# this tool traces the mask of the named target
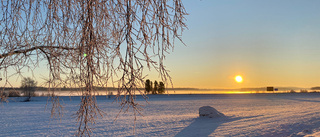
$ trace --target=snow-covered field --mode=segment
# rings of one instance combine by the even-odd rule
[[[104,97],[98,97],[99,107],[107,113],[103,118],[99,118],[93,126],[93,136],[170,136],[183,137],[222,136],[320,136],[320,94],[316,93],[310,93],[308,94],[269,94],[213,95],[149,95],[148,104],[142,99],[138,97],[137,101],[144,106],[143,116],[138,116],[135,128],[135,134],[133,134],[134,119],[132,111],[127,113],[122,113],[118,119],[114,121],[120,109],[118,103],[112,103],[114,99],[107,99]],[[63,97],[64,111],[64,116],[60,119],[54,119],[50,118],[50,103],[46,111],[45,108],[47,101],[47,97],[35,97],[32,102],[15,102],[14,99],[0,105],[0,136],[70,136],[74,135],[77,125],[73,115],[78,108],[79,97]],[[198,113],[198,109],[202,106],[211,106],[227,116],[226,117],[216,118],[199,118]]]

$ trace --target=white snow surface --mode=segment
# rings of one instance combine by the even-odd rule
[[[209,95],[149,95],[148,104],[141,96],[137,96],[137,102],[143,105],[144,110],[142,112],[143,116],[138,115],[135,126],[135,133],[133,133],[134,125],[134,116],[131,109],[126,113],[121,113],[117,120],[114,121],[120,110],[119,104],[105,97],[97,97],[98,104],[107,114],[97,119],[96,124],[92,125],[93,131],[92,136],[126,136],[149,137],[153,136],[186,137],[225,136],[264,136],[268,137],[273,136],[290,136],[294,137],[305,136],[320,136],[320,94],[316,93],[303,94],[303,93],[295,94],[241,94],[219,95],[215,94]],[[0,104],[0,136],[73,136],[77,128],[77,122],[73,114],[77,111],[80,97],[63,97],[64,113],[61,119],[50,118],[50,111],[51,105],[49,102],[46,109],[47,97],[34,97],[31,102],[18,102],[18,98],[11,98],[9,102]],[[199,108],[202,106],[210,106],[222,113],[227,117],[211,118],[199,118]]]

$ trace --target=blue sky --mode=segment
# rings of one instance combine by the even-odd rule
[[[253,87],[276,86],[290,86],[305,87],[320,86],[320,14],[320,0],[184,0],[183,3],[188,13],[187,20],[188,30],[185,30],[182,37],[187,46],[177,41],[173,52],[168,55],[165,61],[166,66],[170,71],[175,87],[216,88],[232,88]],[[35,69],[37,81],[41,81],[41,77],[46,77],[46,66],[36,70]],[[146,71],[150,80],[161,80],[154,71]],[[235,82],[233,78],[237,75],[242,75],[244,80],[241,84]],[[12,83],[17,83],[13,86],[19,86],[20,80],[12,78]]]
[[[318,8],[320,1],[312,0],[270,0],[266,1],[260,0],[229,0],[225,1],[209,0],[195,0],[191,1],[184,1],[185,7],[190,14],[187,18],[187,22],[189,29],[185,31],[183,38],[188,47],[177,44],[175,50],[168,58],[166,62],[172,73],[175,86],[180,87],[221,88],[255,87],[264,86],[294,86],[307,87],[320,85],[320,65],[319,61],[320,57],[319,50],[320,52],[320,9]],[[233,81],[234,75],[243,75],[245,81],[240,84]]]

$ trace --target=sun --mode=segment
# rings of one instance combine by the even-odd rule
[[[243,81],[243,79],[241,75],[237,75],[236,77],[235,75],[235,81],[238,83],[242,83]]]

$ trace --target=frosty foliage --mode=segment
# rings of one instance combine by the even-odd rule
[[[180,36],[182,32],[186,27],[184,22],[186,13],[181,0],[110,0],[106,1],[98,0],[59,0],[55,1],[49,0],[23,0],[19,1],[13,0],[9,0],[0,2],[0,70],[5,82],[5,86],[12,86],[8,79],[13,75],[8,72],[13,69],[15,74],[22,75],[21,70],[24,69],[32,70],[39,66],[39,62],[46,61],[50,72],[46,84],[50,87],[52,92],[63,86],[68,87],[81,87],[81,91],[82,98],[79,109],[77,112],[77,119],[79,122],[78,136],[86,135],[90,136],[91,130],[87,125],[95,123],[96,118],[103,113],[96,104],[95,91],[96,86],[106,87],[108,82],[116,83],[118,87],[118,92],[117,96],[122,108],[128,109],[132,107],[135,115],[140,109],[135,101],[136,92],[144,93],[138,89],[143,86],[144,75],[142,74],[144,67],[156,69],[166,83],[171,82],[167,71],[163,63],[166,53],[170,52],[173,48],[175,39],[181,40]],[[53,98],[59,98],[54,95]],[[59,101],[53,101],[54,104]]]

